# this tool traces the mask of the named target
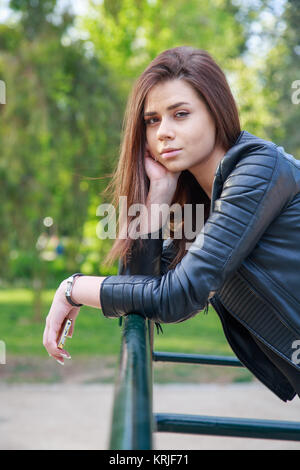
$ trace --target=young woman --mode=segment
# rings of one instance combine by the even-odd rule
[[[61,283],[56,292],[46,321],[44,344],[49,354],[62,364],[68,353],[57,348],[57,336],[65,317],[75,319],[82,304],[101,309],[106,317],[117,317],[136,312],[158,323],[179,322],[188,319],[211,304],[220,317],[226,337],[236,355],[255,376],[284,401],[291,400],[300,390],[300,163],[275,144],[241,130],[237,108],[224,74],[207,52],[189,47],[179,47],[163,52],[152,61],[136,82],[127,107],[123,143],[118,166],[112,184],[116,204],[121,196],[127,196],[127,207],[140,202],[146,208],[139,220],[139,232],[133,216],[121,214],[118,236],[109,255],[109,261],[120,257],[120,274],[104,277],[77,275]],[[184,206],[204,207],[204,225],[187,244],[186,229],[187,221],[183,216],[179,224],[175,216],[169,224],[170,236],[164,241],[163,231],[166,226],[166,215],[159,210],[162,204],[179,206],[184,216]],[[192,213],[192,229],[197,225],[197,210]],[[72,287],[66,297],[67,284]]]

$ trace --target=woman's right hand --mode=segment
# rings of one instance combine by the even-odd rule
[[[178,179],[181,172],[169,172],[162,164],[155,160],[151,153],[150,153],[148,145],[146,143],[145,156],[145,170],[150,182],[149,192],[147,196],[146,206],[147,210],[146,214],[138,219],[138,224],[140,224],[139,234],[147,234],[151,232],[155,232],[165,224],[165,215],[162,214],[159,205],[164,204],[170,205],[173,199],[177,186]],[[133,228],[135,231],[136,227],[134,224]]]
[[[145,157],[145,169],[151,185],[161,184],[167,188],[174,188],[174,193],[177,186],[178,179],[182,171],[176,172],[171,172],[160,163],[154,159],[149,149],[148,144],[146,144]]]

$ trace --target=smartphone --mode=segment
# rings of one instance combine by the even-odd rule
[[[72,320],[68,319],[66,319],[63,324],[62,328],[58,337],[59,338],[58,341],[57,346],[59,349],[63,349],[65,341],[68,335],[70,328],[72,324]]]

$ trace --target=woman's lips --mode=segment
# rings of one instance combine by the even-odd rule
[[[180,149],[175,149],[170,151],[166,151],[162,153],[161,152],[161,157],[167,159],[165,158],[170,158],[175,156],[179,154],[178,153],[182,150]]]

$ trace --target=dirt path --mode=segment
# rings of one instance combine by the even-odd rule
[[[1,384],[0,389],[0,449],[107,449],[113,397],[113,384],[97,384],[85,385],[64,383],[47,385],[36,384],[28,385],[15,385]],[[192,414],[300,421],[300,398],[295,398],[292,402],[284,403],[259,383],[223,385],[155,385],[153,399],[154,412],[170,412]],[[155,433],[154,449],[300,449],[300,443],[239,438],[232,438]]]

